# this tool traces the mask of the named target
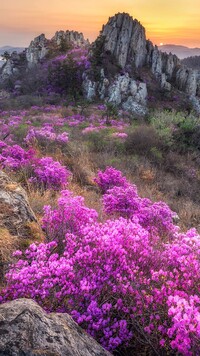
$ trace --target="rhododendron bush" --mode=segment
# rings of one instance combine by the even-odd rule
[[[67,179],[70,175],[70,172],[63,166],[57,161],[55,161],[50,157],[44,157],[40,159],[39,159],[32,165],[34,173],[34,176],[30,178],[30,182],[37,184],[40,188],[47,189],[51,189],[58,190],[64,188],[67,184]]]
[[[133,350],[147,349],[150,354],[169,354],[198,355],[200,348],[200,292],[199,288],[200,272],[200,237],[194,228],[183,234],[173,222],[175,215],[166,204],[161,202],[155,203],[139,197],[136,187],[128,182],[121,172],[108,167],[105,172],[99,172],[95,180],[104,194],[102,198],[105,212],[109,218],[99,223],[96,211],[85,206],[83,198],[74,196],[67,190],[62,191],[56,208],[44,207],[43,228],[46,233],[47,243],[33,244],[24,252],[18,250],[14,253],[16,260],[7,274],[7,285],[2,292],[1,301],[24,297],[33,298],[48,311],[67,312],[90,334],[94,337],[108,350],[121,352],[129,347]]]

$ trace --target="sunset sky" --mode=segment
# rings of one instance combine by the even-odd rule
[[[165,44],[169,43],[185,45],[191,47],[200,47],[200,0],[100,0],[22,0],[0,0],[0,46],[7,45],[28,46],[30,40],[41,33],[45,33],[47,38],[51,38],[56,31],[61,29],[66,30],[77,30],[84,33],[85,37],[94,40],[98,34],[103,24],[107,22],[108,18],[118,12],[127,12],[132,16],[140,21],[146,29],[147,37],[152,40],[154,44]]]

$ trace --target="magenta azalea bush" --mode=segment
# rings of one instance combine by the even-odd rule
[[[51,189],[57,191],[63,189],[67,186],[69,177],[70,177],[71,173],[67,168],[61,165],[59,161],[54,161],[52,157],[37,158],[36,151],[32,148],[26,150],[20,146],[15,144],[11,146],[0,140],[0,167],[8,170],[12,170],[25,173],[26,179],[29,178],[29,182],[36,186],[41,190]],[[65,133],[60,134],[60,140],[65,141]]]
[[[137,189],[135,185],[129,185],[127,186],[117,186],[111,189],[107,190],[103,197],[103,202],[104,210],[108,215],[121,216],[127,218],[137,218],[139,223],[146,229],[155,233],[160,234],[160,236],[167,236],[168,238],[177,231],[178,231],[178,227],[173,224],[173,219],[177,217],[177,214],[171,211],[171,209],[163,202],[159,202],[153,203],[150,199],[142,198],[138,196]]]
[[[179,229],[173,222],[174,214],[167,205],[161,202],[155,203],[139,197],[135,186],[130,184],[121,173],[109,167],[105,172],[99,172],[96,181],[105,193],[103,199],[105,212],[111,217],[103,222],[99,222],[96,211],[85,206],[83,198],[73,196],[67,189],[62,192],[55,210],[48,206],[44,208],[43,228],[46,233],[47,243],[33,244],[24,252],[17,250],[14,255],[16,260],[7,274],[7,285],[1,293],[1,302],[22,297],[33,298],[48,311],[67,312],[91,335],[110,351],[123,352],[128,349],[137,351],[143,348],[151,354],[163,354],[192,356],[200,354],[200,291],[199,287],[200,273],[200,237],[194,228],[185,233],[180,233]]]
[[[1,149],[0,160],[0,164],[2,168],[7,168],[17,170],[24,167],[28,166],[35,155],[35,151],[32,149],[25,151],[21,146],[17,145],[10,146],[5,144],[1,144],[0,151]]]
[[[50,157],[44,157],[40,159],[39,159],[33,164],[33,168],[34,176],[30,178],[30,182],[35,184],[40,188],[44,189],[48,189],[59,190],[65,188],[67,185],[67,180],[70,176],[70,172],[63,166],[57,161],[55,161]]]
[[[123,176],[121,171],[114,169],[116,168],[111,167],[107,167],[105,171],[104,172],[100,171],[99,170],[97,176],[94,180],[97,184],[101,190],[102,193],[104,193],[109,189],[113,188],[114,187],[124,187],[124,188],[129,186],[129,184],[126,178],[126,177]]]
[[[46,125],[39,129],[35,129],[31,128],[26,136],[24,140],[28,145],[34,145],[35,143],[39,143],[43,145],[54,142],[64,144],[68,142],[69,138],[68,133],[66,132],[61,133],[57,134],[51,125]]]
[[[49,206],[44,206],[44,215],[42,223],[42,226],[45,231],[47,236],[49,240],[54,240],[62,242],[65,236],[67,232],[79,234],[81,230],[82,226],[95,223],[97,221],[98,215],[94,209],[90,209],[85,206],[83,197],[79,196],[74,197],[72,193],[68,190],[63,190],[61,194],[60,198],[58,199],[57,208],[53,209]]]

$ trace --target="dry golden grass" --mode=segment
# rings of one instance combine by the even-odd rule
[[[147,183],[152,183],[155,179],[155,172],[151,169],[141,169],[140,174],[141,179],[145,181]]]
[[[38,190],[30,189],[28,193],[28,197],[31,207],[33,210],[37,218],[39,218],[41,217],[43,213],[43,209],[44,205],[47,205],[56,206],[57,199],[59,195],[59,192],[54,192],[50,190],[45,191],[42,193]]]
[[[12,260],[12,252],[18,248],[19,244],[19,238],[12,236],[6,228],[0,228],[0,281],[1,281],[6,270],[8,266],[8,265]]]
[[[43,241],[43,235],[44,235],[42,230],[40,224],[36,222],[28,222],[25,226],[27,230],[27,235],[29,236],[29,240],[40,241],[38,242]]]
[[[200,206],[189,200],[183,199],[179,199],[178,202],[175,198],[172,204],[172,209],[176,211],[178,211],[178,216],[179,214],[180,221],[179,225],[184,231],[190,228],[195,227],[200,233]]]

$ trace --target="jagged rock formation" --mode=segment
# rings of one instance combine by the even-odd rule
[[[122,105],[123,109],[142,116],[146,115],[147,91],[146,83],[138,82],[131,78],[127,72],[125,75],[116,75],[113,80],[108,80],[104,75],[103,69],[101,75],[101,79],[99,83],[95,82],[91,80],[86,76],[83,83],[83,88],[86,98],[91,101],[97,96],[99,96],[101,100],[105,100],[112,103],[117,106]]]
[[[151,42],[146,40],[145,31],[144,27],[136,20],[133,20],[132,17],[124,13],[122,14],[118,14],[111,18],[109,20],[106,26],[104,26],[101,34],[105,39],[105,44],[104,46],[105,50],[109,50],[116,58],[119,64],[124,68],[128,65],[134,65],[136,68],[144,66],[149,66],[156,77],[160,82],[162,88],[169,90],[171,89],[171,85],[175,85],[180,90],[190,95],[197,95],[198,78],[196,72],[184,66],[176,55],[169,54],[159,51],[157,46],[153,46]],[[115,45],[113,45],[113,36],[115,40]]]
[[[71,356],[111,356],[111,354],[105,350],[91,337],[76,324],[68,314],[60,314],[56,313],[46,314],[34,301],[26,299],[19,299],[14,301],[8,302],[0,306],[0,356],[37,356],[41,355],[52,356],[62,356],[66,355]]]
[[[13,235],[21,237],[26,237],[27,233],[27,224],[34,221],[37,222],[36,218],[29,204],[27,195],[23,188],[19,185],[11,180],[4,172],[0,171],[0,228],[5,228]]]
[[[89,45],[89,40],[85,40],[83,34],[76,31],[72,31],[66,30],[68,31],[57,31],[52,39],[57,45],[60,45],[63,41],[66,43],[73,44],[73,46],[84,47]]]
[[[32,41],[26,51],[26,57],[28,64],[28,66],[31,66],[37,64],[47,55],[48,51],[49,40],[47,40],[44,34],[41,34],[41,35],[37,37]]]
[[[43,34],[42,34],[34,39],[29,46],[26,51],[26,56],[28,63],[29,67],[39,63],[49,52],[49,50],[54,49],[54,50],[61,45],[66,46],[70,46],[70,45],[74,46],[85,47],[89,45],[89,41],[84,39],[84,38],[83,34],[76,31],[57,31],[51,40],[46,39],[45,35]]]
[[[148,51],[146,64],[151,68],[152,72],[156,77],[160,83],[161,88],[166,89],[170,91],[172,86],[174,86],[181,91],[185,92],[187,94],[195,96],[197,95],[197,73],[194,71],[181,64],[181,62],[176,55],[169,54],[159,51],[157,46],[154,47],[150,41],[147,41],[147,45]]]
[[[84,38],[83,34],[76,31],[71,31],[67,30],[69,31],[57,31],[51,40],[46,39],[45,35],[43,34],[42,34],[34,39],[30,44],[26,51],[26,56],[29,68],[39,63],[49,52],[49,50],[54,49],[55,51],[55,46],[65,45],[67,46],[71,45],[81,47],[85,47],[89,45],[89,41],[84,39]]]
[[[138,70],[147,69],[154,75],[162,90],[170,92],[174,88],[183,92],[190,97],[194,97],[200,94],[200,78],[199,74],[183,65],[176,55],[164,53],[158,50],[158,47],[153,45],[150,41],[146,39],[144,27],[136,20],[126,13],[119,13],[109,19],[107,24],[103,26],[102,30],[93,47],[93,54],[101,40],[101,47],[99,57],[102,58],[106,55],[109,55],[111,60],[115,60],[117,64],[121,69],[124,74],[114,76],[112,80],[101,75],[99,81],[95,82],[89,76],[85,76],[84,81],[84,89],[85,95],[89,100],[96,96],[100,96],[100,98],[118,104],[134,112],[137,111],[138,104],[142,106],[145,112],[145,108],[148,88],[145,83],[139,83],[135,82]],[[136,84],[140,92],[129,90],[132,86],[135,88]],[[142,99],[139,97],[142,93]],[[129,81],[127,76],[129,75]]]
[[[7,79],[12,76],[17,76],[21,71],[25,70],[26,66],[27,65],[25,52],[20,53],[14,52],[13,52],[10,57],[6,62],[1,69],[0,76],[0,81],[3,81]]]
[[[133,62],[137,68],[144,65],[146,60],[147,51],[146,47],[146,43],[145,30],[137,20],[133,20],[132,17],[124,13],[120,13],[110,18],[108,22],[103,28],[101,34],[105,39],[103,50],[108,51],[116,58],[120,66],[124,68],[128,63]]]
[[[179,92],[183,95],[187,102],[195,103],[195,110],[200,106],[199,102],[200,90],[200,71],[193,70],[184,66],[176,55],[163,53],[146,38],[144,27],[136,20],[126,13],[119,13],[109,19],[107,24],[103,26],[99,36],[90,49],[92,67],[86,70],[83,76],[83,89],[84,95],[89,101],[98,98],[122,106],[125,110],[144,115],[147,111],[148,94],[152,88],[152,75],[157,90],[169,96],[174,90]],[[71,45],[88,48],[90,43],[84,39],[83,34],[75,31],[58,31],[51,40],[47,40],[43,34],[35,38],[25,52],[25,63],[26,69],[36,67],[47,55],[51,56],[60,53],[64,53]],[[0,78],[0,82],[11,76],[16,74],[21,70],[15,53],[1,69]],[[147,81],[145,75],[141,75],[142,71],[149,77]],[[20,91],[19,84],[16,90]]]
[[[54,51],[59,50],[60,45],[68,47],[70,46],[87,47],[89,46],[89,41],[85,40],[83,34],[76,31],[57,31],[52,39],[47,39],[44,34],[39,35],[32,41],[27,49],[25,49],[23,57],[23,68],[27,69],[28,68],[32,68],[38,65],[47,55],[51,50]],[[20,70],[20,62],[22,55],[14,52],[11,55],[11,56],[3,66],[0,73],[0,82],[4,81],[8,78],[15,74],[19,74]]]

